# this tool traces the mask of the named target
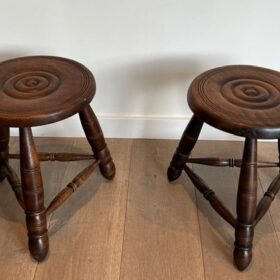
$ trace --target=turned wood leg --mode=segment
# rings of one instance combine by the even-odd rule
[[[44,203],[44,193],[39,161],[32,135],[31,128],[20,128],[20,164],[22,183],[22,187],[26,218],[26,222],[29,240],[29,249],[32,256],[38,261],[42,261],[46,256],[48,252],[49,243],[48,239],[46,217]]]
[[[4,165],[8,160],[9,146],[8,148],[9,140],[9,127],[0,127],[0,181],[4,180],[6,176],[7,175],[5,166]]]
[[[88,141],[91,146],[96,159],[100,160],[99,168],[103,176],[108,179],[112,179],[115,175],[115,166],[112,160],[109,150],[107,146],[100,126],[96,116],[93,111],[88,104],[79,114],[82,125]]]
[[[203,125],[203,123],[199,118],[194,115],[193,115],[192,119],[191,119],[186,128],[182,136],[178,146],[175,153],[174,154],[167,171],[167,174],[169,181],[173,181],[177,179],[181,174],[184,166],[190,154],[196,143]]]
[[[248,266],[251,261],[252,257],[252,247],[254,232],[254,222],[256,213],[257,193],[257,139],[252,139],[246,138],[245,143],[242,162],[240,174],[238,190],[237,197],[237,217],[235,233],[235,239],[234,260],[236,265],[239,270],[244,270]]]

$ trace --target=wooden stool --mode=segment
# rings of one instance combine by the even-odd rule
[[[257,162],[257,139],[276,139],[280,139],[280,73],[272,70],[257,67],[241,65],[243,66],[225,66],[208,71],[198,76],[192,83],[188,92],[188,103],[194,114],[183,134],[179,144],[168,169],[168,179],[172,181],[178,178],[183,170],[187,173],[196,188],[200,191],[213,207],[235,230],[235,237],[234,262],[239,270],[244,270],[250,263],[252,256],[252,248],[254,232],[254,228],[268,210],[280,187],[280,173],[272,182],[264,196],[257,206],[257,168],[266,167],[279,167],[279,162]],[[216,196],[214,192],[207,186],[205,182],[188,167],[185,163],[192,163],[216,166],[241,167],[237,198],[237,218],[235,218]],[[242,159],[202,158],[190,158],[190,154],[195,145],[204,122],[216,128],[245,138],[245,145]],[[280,150],[280,145],[278,140],[278,150]]]
[[[46,257],[49,245],[47,229],[46,216],[52,212],[70,197],[90,175],[98,165],[104,178],[111,179],[115,176],[115,167],[104,139],[103,134],[97,119],[89,104],[95,94],[95,79],[89,70],[79,63],[65,58],[41,56],[33,56],[14,59],[0,63],[0,79],[1,83],[0,90],[0,179],[7,178],[15,193],[17,200],[25,211],[29,242],[29,249],[31,254],[37,261],[41,261]],[[52,123],[69,117],[79,112],[82,126],[94,155],[37,153],[33,139],[31,127]],[[40,161],[52,160],[64,161],[83,160],[93,159],[92,163],[75,177],[54,199],[46,209],[44,205],[44,193],[40,168]],[[19,127],[20,137],[20,155],[9,154],[9,127]],[[8,161],[9,158],[20,158],[21,183]]]

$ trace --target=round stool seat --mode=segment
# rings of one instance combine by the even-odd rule
[[[42,125],[58,121],[66,118],[79,112],[85,105],[90,103],[95,93],[95,84],[94,77],[88,69],[79,63],[72,60],[58,57],[42,56],[32,56],[13,59],[0,63],[0,125],[12,127],[28,127]]]
[[[188,96],[188,102],[193,112],[198,118],[214,127],[236,135],[252,138],[260,138],[265,139],[280,138],[280,72],[254,66],[236,65],[216,68],[203,73],[196,78],[192,83],[189,89]]]

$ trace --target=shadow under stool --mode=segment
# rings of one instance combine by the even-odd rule
[[[263,197],[257,205],[257,169],[264,167],[279,167],[279,162],[257,162],[257,143],[258,139],[280,139],[280,72],[258,67],[241,65],[233,65],[213,69],[200,74],[191,84],[188,93],[188,103],[194,114],[183,134],[169,166],[167,173],[169,181],[176,180],[184,170],[195,186],[204,196],[215,210],[235,229],[234,258],[235,265],[240,270],[244,270],[252,260],[252,249],[254,233],[254,228],[268,210],[275,196],[280,188],[280,174],[273,180]],[[244,150],[242,159],[211,158],[190,158],[191,153],[197,141],[204,122],[216,128],[245,138]],[[236,206],[237,218],[234,217],[202,179],[188,167],[187,163],[201,164],[215,166],[241,167],[240,173]],[[279,140],[278,141],[278,150],[280,150]]]
[[[108,179],[112,179],[115,174],[115,166],[105,142],[101,128],[96,117],[89,104],[95,95],[95,81],[91,72],[81,64],[72,60],[59,57],[43,56],[32,56],[13,59],[0,63],[0,175],[1,181],[7,178],[15,193],[18,202],[25,211],[30,253],[36,261],[42,261],[47,256],[49,245],[46,217],[56,209],[64,202],[79,188],[98,166],[103,176]],[[93,153],[89,155],[60,153],[38,153],[34,144],[31,127],[53,123],[67,118],[78,113],[84,131]],[[44,205],[44,192],[40,168],[40,161],[52,160],[64,161],[85,160],[92,159],[92,163],[78,174],[53,200],[46,209]],[[18,127],[20,138],[20,154],[9,154],[9,127]],[[15,172],[9,164],[9,158],[20,159],[21,182]]]

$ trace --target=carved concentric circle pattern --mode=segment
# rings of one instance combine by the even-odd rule
[[[188,96],[188,102],[190,107],[197,116],[205,122],[215,127],[234,134],[238,135],[270,139],[273,135],[280,139],[280,73],[272,70],[260,67],[244,65],[231,65],[213,69],[205,72],[198,76],[192,83],[189,89]]]
[[[8,95],[15,98],[26,99],[39,98],[44,97],[54,92],[58,87],[60,83],[60,79],[52,73],[44,71],[33,71],[31,72],[26,72],[18,74],[6,80],[3,86],[3,91]]]
[[[55,122],[71,116],[79,112],[90,103],[95,93],[95,81],[91,72],[83,65],[73,60],[61,57],[47,56],[30,56],[11,59],[0,63],[0,122],[10,127],[28,127],[42,125]]]
[[[203,74],[194,80],[193,86],[197,87],[194,91],[196,91],[205,105],[217,112],[225,114],[231,113],[232,114],[240,114],[240,110],[261,110],[272,109],[280,106],[280,75],[278,75],[278,83],[275,83],[275,77],[269,73],[271,75],[261,75],[262,73],[258,75],[253,71],[242,71],[245,66],[240,66],[240,68],[233,66],[229,66],[211,70]],[[191,85],[190,93],[194,89]]]
[[[227,81],[221,88],[221,92],[223,96],[227,101],[240,107],[251,109],[262,109],[273,108],[274,106],[279,104],[280,91],[273,85],[266,82],[260,80],[250,79],[233,79],[235,80]]]

